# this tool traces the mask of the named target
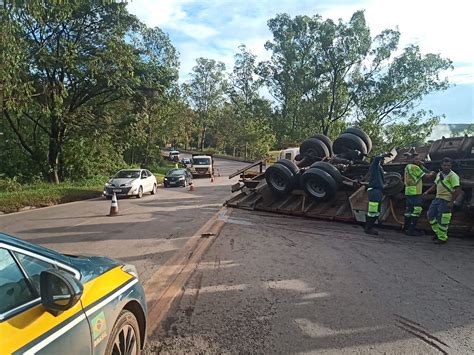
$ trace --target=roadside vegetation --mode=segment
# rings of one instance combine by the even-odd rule
[[[265,46],[272,58],[262,62],[243,45],[237,48],[232,69],[211,58],[198,58],[186,82],[179,82],[179,56],[168,35],[158,27],[148,27],[128,12],[125,2],[74,1],[70,2],[36,0],[26,2],[6,2],[0,6],[0,154],[0,177],[21,180],[21,192],[4,191],[0,193],[9,206],[21,206],[29,193],[40,204],[95,195],[102,187],[93,183],[122,167],[137,166],[164,173],[160,147],[169,146],[185,149],[213,151],[248,158],[262,158],[271,150],[297,144],[314,133],[322,133],[334,138],[349,125],[362,127],[373,139],[376,152],[397,146],[421,145],[441,116],[428,111],[418,110],[417,106],[427,94],[448,88],[449,84],[443,73],[452,68],[451,61],[436,54],[423,52],[417,45],[399,46],[400,32],[395,28],[372,34],[362,11],[355,12],[349,21],[325,19],[318,15],[292,17],[287,14],[280,14],[267,21],[271,36]]]
[[[8,213],[20,211],[24,209],[36,208],[50,206],[58,204],[83,200],[102,196],[103,188],[105,183],[109,178],[109,176],[97,176],[87,180],[69,181],[53,184],[43,181],[32,182],[23,184],[14,178],[0,178],[0,213]],[[162,166],[155,166],[152,171],[156,177],[158,183],[161,184],[166,173],[170,169],[174,167],[174,164],[164,162]]]

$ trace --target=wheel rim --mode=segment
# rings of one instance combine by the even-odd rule
[[[114,355],[134,355],[138,354],[137,347],[137,339],[134,328],[131,325],[127,324],[120,329],[115,338],[112,353]]]
[[[286,187],[285,179],[281,176],[278,174],[274,174],[271,179],[273,187],[279,191],[284,191]]]
[[[308,190],[313,196],[319,198],[323,198],[326,196],[326,192],[321,186],[315,179],[310,179],[306,184],[306,186]]]

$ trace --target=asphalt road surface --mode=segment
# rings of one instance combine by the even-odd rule
[[[95,199],[0,216],[0,231],[67,254],[103,255],[118,259],[137,266],[143,284],[178,250],[183,246],[199,227],[221,208],[223,203],[230,194],[229,184],[236,183],[224,177],[248,164],[240,162],[217,160],[216,165],[222,176],[216,178],[214,184],[207,178],[194,179],[195,191],[190,192],[188,188],[160,188],[155,196],[147,194],[142,199],[130,198],[118,200],[120,216],[108,217],[111,201],[103,199]]]
[[[378,237],[365,235],[359,226],[275,215],[239,210],[233,210],[219,236],[186,286],[182,297],[163,324],[160,340],[152,342],[154,352],[171,353],[322,353],[457,354],[474,354],[474,239],[452,239],[444,246],[432,245],[430,237],[410,238],[394,231],[386,230]]]
[[[212,183],[207,179],[195,180],[196,191],[180,188],[160,189],[156,196],[119,200],[120,217],[105,217],[109,210],[110,200],[92,200],[15,214],[0,216],[0,230],[65,253],[107,255],[136,265],[149,296],[158,291],[161,279],[169,277],[180,263],[199,253],[185,252],[193,240],[206,240],[209,246],[199,249],[203,258],[190,268],[189,278],[183,276],[171,291],[172,308],[160,315],[150,314],[149,323],[162,320],[160,329],[149,338],[148,353],[384,353],[463,354],[474,353],[474,239],[451,239],[446,246],[433,245],[428,237],[407,237],[395,231],[385,230],[377,237],[365,235],[359,226],[240,210],[221,210],[222,203],[230,196],[231,181],[225,177],[246,164],[217,159],[217,166],[222,176]],[[215,220],[220,223],[220,233],[202,234]]]

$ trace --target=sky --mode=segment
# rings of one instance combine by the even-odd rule
[[[372,35],[376,35],[386,28],[398,28],[401,33],[400,48],[410,44],[418,44],[423,53],[438,53],[453,61],[454,70],[442,73],[442,77],[447,77],[452,85],[447,91],[428,95],[420,104],[420,108],[431,110],[438,115],[445,114],[442,123],[474,123],[474,42],[471,37],[474,30],[473,12],[474,1],[464,0],[326,0],[129,0],[128,10],[149,26],[157,26],[169,34],[173,44],[180,53],[180,78],[183,82],[188,79],[197,57],[211,58],[225,63],[228,70],[232,69],[235,54],[240,44],[244,44],[260,60],[268,60],[271,54],[264,49],[265,42],[273,38],[266,24],[269,19],[280,13],[287,13],[293,16],[318,14],[325,18],[348,20],[355,11],[363,9]]]

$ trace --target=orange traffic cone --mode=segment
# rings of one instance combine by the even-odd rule
[[[110,211],[108,215],[109,216],[117,216],[119,213],[118,203],[117,198],[115,193],[114,193],[112,198]]]
[[[194,185],[193,183],[190,183],[190,186],[189,191],[194,191],[195,190]]]

